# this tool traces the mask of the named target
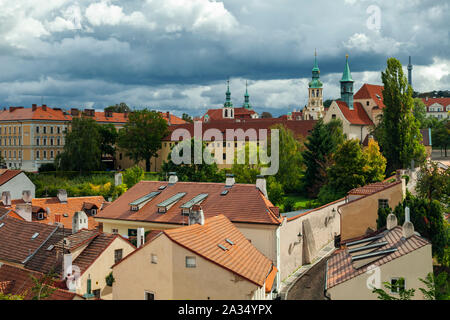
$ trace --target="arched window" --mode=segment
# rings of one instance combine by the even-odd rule
[[[229,117],[228,116],[228,111],[229,110],[225,109],[225,118]]]

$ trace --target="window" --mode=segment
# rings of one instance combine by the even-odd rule
[[[44,214],[41,212],[39,212],[38,215],[38,220],[43,220],[44,218]]]
[[[43,152],[43,158],[46,159],[47,157],[47,152],[45,149]]]
[[[50,133],[53,134],[54,132],[54,127],[50,127]]]
[[[223,160],[226,160],[226,153],[223,153]]]
[[[153,264],[157,264],[157,255],[155,254],[151,254],[151,263]]]
[[[43,144],[44,146],[47,145],[47,140],[45,137],[43,140]]]
[[[336,114],[333,114],[332,117],[332,119],[336,119]]]
[[[50,152],[50,159],[53,159],[54,157],[54,152],[52,149]]]
[[[370,102],[368,101],[367,100],[366,105],[369,106]]]
[[[186,268],[196,268],[196,257],[188,256],[186,256]]]
[[[154,293],[146,291],[145,292],[145,300],[155,300],[155,297]]]
[[[112,229],[112,233],[114,234],[118,234],[118,229]]]
[[[61,128],[59,127],[57,127],[57,133],[60,134],[61,132]]]
[[[101,298],[100,294],[101,296],[101,290],[99,289],[95,289],[97,290],[93,290],[92,292],[95,297],[95,298],[99,299]]]
[[[378,200],[379,208],[388,208],[389,206],[388,199],[380,199]]]
[[[47,129],[48,128],[44,126],[43,129],[43,133],[46,134],[47,132],[46,128]]]
[[[36,138],[36,145],[39,146],[39,142],[40,142],[39,138]]]
[[[114,259],[115,263],[119,262],[122,258],[123,254],[123,249],[118,249],[114,251]]]
[[[391,293],[396,294],[400,292],[405,290],[405,280],[402,278],[392,278],[391,281]]]
[[[58,138],[57,140],[57,144],[59,147],[60,143],[60,138]]]
[[[137,235],[137,229],[128,229],[128,237],[136,237]]]

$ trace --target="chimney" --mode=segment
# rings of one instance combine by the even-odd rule
[[[2,199],[3,205],[7,207],[11,206],[11,196],[10,191],[6,191],[2,192]]]
[[[169,172],[169,185],[173,185],[178,182],[178,178],[176,172]]]
[[[24,190],[22,193],[22,198],[25,203],[30,203],[32,202],[31,191],[29,190]]]
[[[170,111],[169,111],[167,112],[166,113],[167,120],[169,127],[171,124],[170,115]]]
[[[32,104],[32,111],[36,111],[37,107],[37,104]]]
[[[45,111],[47,111],[47,105],[43,104],[42,106],[42,110]]]
[[[387,216],[387,230],[391,230],[396,227],[398,222],[397,221],[397,217],[393,214],[392,213]]]
[[[128,112],[124,112],[124,118],[128,118]]]
[[[29,222],[33,221],[32,220],[32,208],[31,204],[17,204],[15,210],[16,213],[26,221]]]
[[[145,229],[143,228],[138,228],[137,231],[137,248],[139,248],[145,244]]]
[[[59,189],[57,195],[58,200],[62,203],[67,203],[67,193],[65,189]]]
[[[410,211],[409,207],[406,207],[405,210],[405,221],[402,227],[403,229],[403,234],[404,238],[408,239],[409,238],[413,235],[414,235],[414,226],[410,220]]]
[[[46,211],[47,217],[50,217],[51,211],[49,207],[46,207]]]
[[[262,192],[264,196],[268,199],[268,196],[266,186],[266,180],[263,175],[258,175],[257,177],[256,184],[256,188],[257,188]]]
[[[55,223],[60,223],[61,221],[61,214],[55,214],[55,220],[54,218]]]
[[[235,183],[235,179],[233,174],[226,174],[226,179],[225,186],[231,188]]]
[[[85,212],[83,211],[76,211],[72,219],[72,234],[74,234],[78,232],[83,229],[88,229],[88,218]]]
[[[69,253],[64,253],[63,264],[63,279],[65,279],[69,274],[71,275],[73,270],[72,269],[72,255],[69,251]],[[63,240],[66,241],[66,239]]]
[[[121,185],[123,180],[122,179],[122,173],[118,172],[114,175],[115,186]]]
[[[401,178],[402,174],[401,170],[396,170],[396,179],[397,181],[401,181]]]
[[[197,224],[204,225],[204,220],[205,220],[203,211],[201,206],[199,205],[194,205],[191,209],[191,210],[189,214],[189,225]]]
[[[78,116],[79,112],[79,110],[75,108],[72,108],[70,111],[71,115],[74,116]]]

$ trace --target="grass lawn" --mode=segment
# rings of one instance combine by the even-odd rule
[[[312,209],[317,207],[318,206],[317,202],[313,199],[310,199],[302,195],[296,194],[286,194],[284,198],[284,200],[289,199],[287,198],[291,199],[295,202],[294,206],[295,210],[308,209]],[[281,211],[284,211],[284,204],[280,204],[279,206]]]

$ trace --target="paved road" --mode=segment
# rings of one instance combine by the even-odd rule
[[[314,266],[303,275],[294,285],[290,290],[287,297],[287,300],[325,300],[324,293],[325,277],[325,273],[326,263],[327,259],[325,258]]]

